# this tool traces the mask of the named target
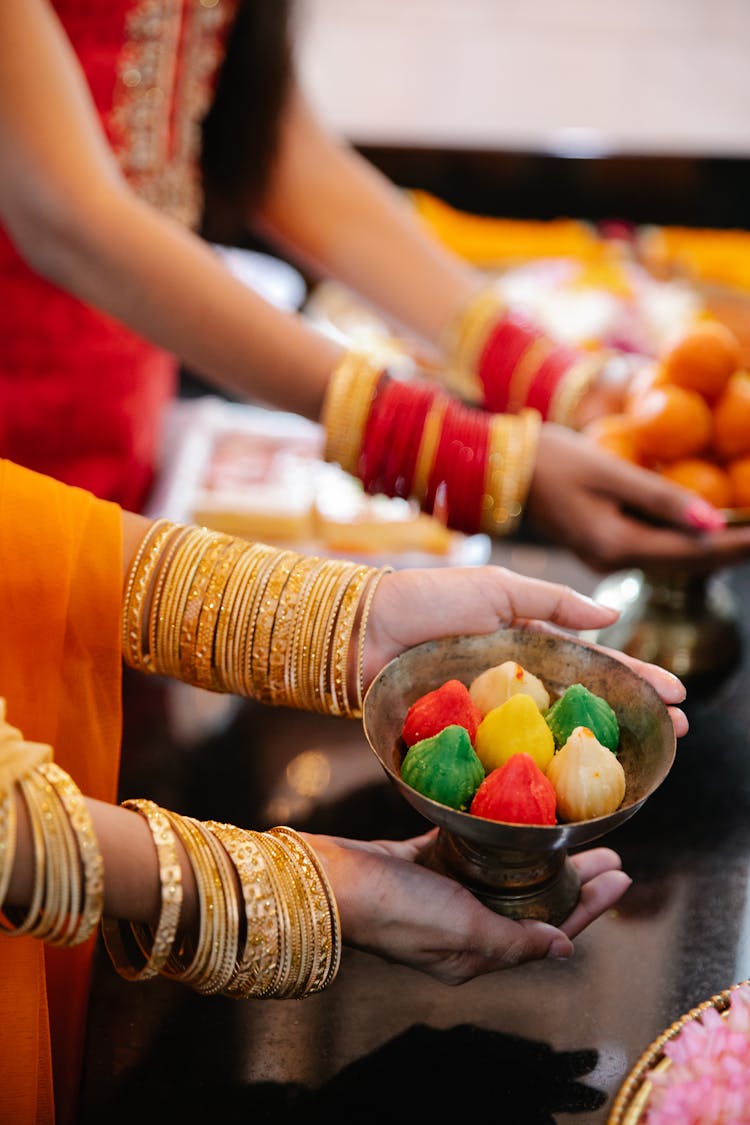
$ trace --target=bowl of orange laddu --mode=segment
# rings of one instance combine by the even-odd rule
[[[740,342],[729,328],[717,320],[698,320],[660,356],[646,365],[634,377],[627,390],[621,412],[605,415],[588,424],[584,431],[604,449],[631,462],[654,471],[697,494],[716,507],[725,510],[730,521],[750,517],[750,371],[743,366]]]

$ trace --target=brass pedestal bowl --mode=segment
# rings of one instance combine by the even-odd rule
[[[412,648],[386,666],[371,684],[364,701],[363,722],[367,739],[390,781],[417,811],[440,829],[427,865],[459,880],[492,910],[514,918],[535,918],[557,925],[568,916],[579,898],[580,881],[567,849],[595,841],[631,817],[667,776],[675,755],[675,735],[668,711],[652,687],[614,657],[577,641],[520,629],[432,641]],[[620,737],[619,757],[626,774],[626,792],[621,806],[612,814],[587,820],[543,826],[497,822],[453,809],[424,796],[403,781],[399,769],[406,749],[400,736],[407,710],[415,700],[450,679],[458,679],[468,686],[480,672],[511,659],[542,680],[554,700],[572,683],[581,683],[610,703],[619,719]]]

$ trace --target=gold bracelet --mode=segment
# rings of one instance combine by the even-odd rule
[[[438,392],[430,407],[424,422],[415,464],[412,487],[412,493],[421,504],[426,499],[435,456],[442,427],[449,400],[444,394]]]
[[[147,601],[151,578],[164,544],[173,533],[174,525],[165,519],[158,519],[152,523],[142,540],[128,573],[122,613],[123,645],[123,654],[127,663],[136,668],[141,667],[143,662],[143,641],[144,605]]]
[[[364,660],[365,636],[372,604],[379,585],[385,575],[394,571],[392,566],[384,566],[373,576],[367,589],[358,630],[357,651],[357,697],[356,710],[360,716],[362,712],[364,690]]]
[[[200,615],[205,606],[207,590],[216,565],[231,544],[231,537],[215,532],[209,532],[206,537],[204,548],[195,568],[179,624],[179,678],[188,683],[195,683],[195,655]]]
[[[497,289],[491,287],[480,289],[450,322],[441,342],[441,349],[446,358],[446,366],[443,382],[465,400],[472,403],[481,403],[484,397],[484,389],[478,376],[479,362],[490,332],[507,308]]]
[[[174,534],[165,544],[154,583],[154,587],[149,606],[147,633],[148,637],[148,647],[144,655],[144,663],[148,666],[152,665],[155,654],[158,650],[158,628],[162,615],[161,604],[167,577],[171,572],[171,567],[175,556],[181,549],[185,541],[190,535],[193,529],[188,526],[177,526]]]
[[[322,559],[316,556],[297,556],[280,596],[274,619],[269,645],[268,678],[268,701],[278,705],[287,703],[290,698],[288,689],[289,671],[294,653],[294,641],[305,618],[307,611],[306,594],[314,583],[315,576],[324,564]]]
[[[219,619],[231,577],[238,559],[246,550],[248,544],[237,538],[232,538],[217,561],[206,591],[203,605],[200,611],[196,635],[194,659],[194,684],[207,690],[224,690],[217,674],[216,645],[218,637]]]
[[[533,340],[520,356],[513,369],[509,382],[506,412],[512,414],[516,414],[526,406],[529,390],[533,380],[539,369],[551,352],[558,346],[548,337],[542,336]]]
[[[26,913],[18,923],[15,918],[20,912],[11,907],[4,908],[0,917],[0,932],[13,936],[22,936],[31,932],[37,923],[42,907],[44,899],[46,871],[46,860],[44,844],[44,833],[38,806],[34,798],[32,787],[28,776],[19,778],[17,784],[26,804],[32,839],[32,849],[34,860],[34,882],[30,902]]]
[[[250,695],[249,655],[252,645],[253,610],[262,598],[269,575],[279,552],[275,548],[253,544],[240,556],[227,593],[227,599],[232,598],[231,618],[228,615],[226,631],[222,629],[220,620],[216,660],[217,674],[224,689],[240,695]],[[236,574],[237,591],[233,595]]]
[[[600,354],[580,359],[561,378],[552,396],[548,415],[550,420],[572,428],[576,409],[584,396],[603,369],[607,357]]]
[[[489,422],[489,439],[481,515],[481,529],[491,535],[505,535],[514,529],[521,515],[533,472],[541,420],[539,413],[533,409],[527,409],[516,415],[493,415]]]
[[[345,354],[332,372],[326,391],[321,414],[321,422],[325,435],[324,457],[326,461],[338,463],[346,471],[356,476],[360,451],[368,416],[381,378],[384,373],[383,368],[374,364],[367,355],[351,351]]]
[[[264,593],[254,610],[254,618],[250,623],[252,638],[247,657],[252,687],[251,695],[260,700],[268,701],[270,696],[268,680],[271,636],[282,592],[299,557],[295,552],[288,551],[277,554],[275,565],[270,572]]]
[[[355,570],[347,586],[337,618],[332,639],[331,684],[332,713],[352,718],[357,716],[349,701],[348,684],[349,663],[352,637],[361,598],[369,578],[376,572],[375,568],[362,565]]]
[[[259,833],[208,820],[204,826],[217,837],[231,859],[240,882],[245,912],[245,944],[239,955],[235,973],[224,990],[224,995],[236,998],[268,996],[279,971],[281,937],[273,887],[269,878],[264,854],[258,845]]]
[[[311,609],[307,614],[303,631],[300,635],[297,650],[291,653],[290,667],[291,679],[287,686],[289,699],[297,699],[299,707],[312,711],[321,711],[323,707],[320,687],[322,670],[327,667],[328,651],[334,621],[330,621],[332,606],[339,606],[345,584],[343,580],[348,572],[347,564],[329,560],[319,573],[309,599]]]
[[[313,849],[299,833],[285,825],[270,830],[269,834],[283,841],[293,856],[307,897],[308,907],[308,918],[312,923],[312,934],[315,953],[314,970],[304,982],[302,995],[310,995],[327,987],[332,982],[339,968],[341,952],[341,931],[339,914],[334,894],[322,864]]]
[[[203,527],[193,527],[176,553],[165,576],[164,593],[158,609],[158,619],[156,632],[157,644],[153,654],[152,668],[160,674],[180,678],[180,640],[181,624],[194,573],[207,546],[206,537],[209,533]]]
[[[173,829],[182,841],[194,875],[198,899],[199,931],[194,948],[189,949],[186,943],[172,954],[161,971],[162,975],[189,985],[202,994],[212,994],[222,991],[232,977],[236,967],[239,930],[239,916],[233,869],[226,854],[213,835],[196,820],[164,810]],[[189,958],[188,964],[184,964],[186,954]]]
[[[42,834],[45,859],[44,870],[44,895],[37,922],[27,933],[50,944],[64,946],[79,916],[81,901],[80,864],[75,837],[66,813],[53,786],[40,770],[34,769],[24,781],[27,803],[34,802],[37,806]]]
[[[83,873],[83,902],[77,924],[66,943],[69,947],[86,942],[101,920],[104,898],[104,865],[92,821],[82,794],[70,776],[53,761],[39,766],[38,770],[53,786],[67,815],[76,840],[79,860]]]
[[[181,870],[174,835],[165,813],[151,801],[142,798],[123,801],[121,806],[133,810],[146,819],[157,852],[161,893],[161,906],[150,954],[145,955],[133,939],[129,941],[133,955],[146,957],[141,967],[134,965],[125,941],[134,937],[131,924],[105,917],[102,921],[102,934],[106,948],[117,972],[128,981],[145,980],[155,976],[161,971],[170,955],[176,938],[181,912],[183,894]]]

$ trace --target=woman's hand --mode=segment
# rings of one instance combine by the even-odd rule
[[[364,842],[326,836],[308,836],[331,882],[341,915],[343,940],[349,945],[420,970],[447,984],[460,984],[476,976],[544,957],[569,957],[573,952],[572,938],[617,902],[632,881],[620,868],[619,855],[607,848],[593,849],[571,857],[581,877],[582,888],[579,902],[560,928],[536,921],[516,921],[494,913],[457,881],[424,867],[421,862],[436,836],[436,828],[425,835],[401,842],[387,841]]]
[[[750,527],[723,528],[718,513],[695,494],[672,483],[655,472],[633,465],[598,448],[590,438],[552,423],[543,424],[532,481],[525,512],[540,530],[556,543],[567,547],[592,568],[603,573],[632,565],[654,571],[663,570],[708,571],[741,561],[750,555]]]
[[[406,649],[428,640],[465,634],[484,634],[513,626],[554,627],[570,630],[595,630],[611,625],[618,615],[616,610],[599,604],[564,585],[519,575],[505,568],[489,565],[469,568],[439,568],[402,570],[384,576],[374,598],[365,641],[364,683],[366,687],[383,666]],[[658,666],[633,659],[618,652],[606,650],[649,681],[668,707],[677,737],[687,733],[687,719],[676,706],[685,698],[685,688],[675,676]]]

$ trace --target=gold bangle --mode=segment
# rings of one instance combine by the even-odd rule
[[[282,840],[292,855],[307,899],[307,918],[310,924],[314,954],[313,969],[302,983],[302,992],[297,994],[306,996],[322,990],[332,982],[339,968],[341,951],[341,933],[339,913],[333,891],[322,864],[313,849],[299,833],[285,825],[270,830],[268,834]]]
[[[349,702],[348,683],[349,662],[351,641],[360,601],[368,579],[376,572],[374,567],[362,566],[357,568],[350,577],[335,624],[331,645],[332,649],[331,668],[331,690],[332,714],[357,717]]]
[[[188,683],[193,683],[195,675],[195,655],[199,621],[205,602],[206,592],[217,563],[232,542],[231,537],[215,532],[208,532],[203,549],[194,570],[179,623],[179,678]]]
[[[295,552],[279,552],[275,564],[269,574],[263,595],[254,608],[254,616],[250,624],[252,639],[249,647],[248,660],[252,690],[250,694],[256,699],[268,701],[270,695],[268,682],[271,635],[282,592],[299,557]]]
[[[123,654],[127,663],[137,668],[142,666],[143,656],[143,642],[144,606],[147,602],[151,577],[165,542],[170,538],[175,526],[166,519],[158,519],[152,523],[140,544],[128,573],[122,613],[122,634]]]
[[[15,787],[11,786],[0,796],[0,913],[2,912],[9,885],[14,864],[17,833],[17,820]]]
[[[204,826],[216,836],[230,857],[240,882],[245,912],[245,944],[239,955],[235,972],[224,990],[224,995],[236,998],[268,996],[278,973],[281,936],[274,892],[268,874],[265,856],[258,844],[259,833],[208,820]]]
[[[68,817],[76,840],[79,859],[84,875],[83,903],[77,925],[65,944],[69,947],[86,942],[101,920],[104,898],[104,865],[92,821],[82,794],[70,776],[54,762],[40,764],[38,771],[43,774],[54,788]]]
[[[557,346],[551,339],[543,336],[533,340],[520,356],[513,369],[509,382],[506,412],[512,414],[516,414],[526,406],[530,387],[535,376],[544,361]]]
[[[489,422],[489,439],[482,504],[481,529],[491,535],[506,535],[515,528],[521,515],[533,472],[541,418],[535,409],[527,409],[516,415],[493,415]]]
[[[274,617],[269,643],[268,674],[268,689],[267,700],[277,705],[291,702],[292,696],[288,689],[289,677],[288,669],[294,656],[294,642],[305,619],[307,608],[306,596],[317,573],[324,563],[318,556],[298,556],[282,589]]]
[[[80,865],[76,841],[68,818],[55,789],[40,770],[34,769],[25,780],[28,786],[25,791],[26,797],[38,805],[45,855],[44,897],[37,923],[28,931],[28,935],[51,944],[65,946],[67,937],[72,933],[80,911],[81,899]]]
[[[298,699],[300,707],[313,711],[324,711],[323,688],[328,662],[328,651],[338,608],[346,585],[345,578],[351,568],[348,564],[329,560],[319,575],[310,597],[311,611],[308,616],[304,632],[296,653],[292,653],[292,681],[289,685],[289,696]]]
[[[172,559],[165,577],[164,592],[159,608],[156,632],[157,644],[153,652],[152,669],[161,674],[179,678],[180,672],[180,632],[185,606],[195,571],[207,546],[207,529],[194,526],[189,532]]]
[[[382,367],[373,364],[369,356],[351,351],[344,354],[330,376],[321,413],[321,423],[325,434],[324,457],[326,461],[338,463],[344,470],[356,476],[360,451],[367,420],[379,382],[384,372]]]
[[[357,698],[356,709],[360,716],[362,712],[364,689],[364,659],[365,637],[367,627],[372,604],[379,585],[385,575],[393,572],[393,567],[387,566],[380,569],[371,580],[366,593],[358,630],[357,649]]]
[[[551,398],[548,416],[550,420],[572,428],[576,409],[586,393],[601,372],[606,361],[606,357],[600,354],[582,358],[571,367],[560,380]]]
[[[46,870],[46,860],[44,844],[44,835],[40,812],[34,797],[29,777],[19,778],[17,785],[26,804],[32,839],[32,849],[34,860],[34,883],[28,909],[20,922],[14,921],[20,912],[11,907],[4,908],[0,917],[0,931],[11,936],[22,936],[30,933],[38,921],[44,898]]]
[[[194,659],[194,677],[192,682],[207,690],[222,690],[223,686],[220,682],[217,673],[216,645],[220,616],[231,577],[240,554],[244,553],[248,544],[237,538],[232,538],[217,561],[207,587],[197,626]]]
[[[168,819],[163,810],[148,799],[133,799],[122,802],[122,807],[133,810],[146,819],[157,852],[161,893],[161,905],[150,954],[144,954],[134,941],[130,941],[132,953],[146,958],[140,967],[134,965],[126,946],[126,940],[134,937],[131,924],[105,917],[102,921],[102,934],[106,948],[117,972],[128,981],[140,981],[154,977],[161,971],[170,955],[176,938],[181,912],[183,894],[181,870],[174,836]]]
[[[190,537],[193,530],[190,526],[176,526],[176,534],[165,543],[163,552],[159,561],[159,567],[154,582],[154,588],[150,601],[147,632],[148,636],[148,647],[143,657],[145,665],[152,666],[154,655],[158,650],[158,628],[162,615],[161,604],[167,577],[170,573],[173,560],[175,556],[181,549],[186,539]]]
[[[479,361],[490,332],[506,310],[506,306],[498,291],[493,288],[483,288],[474,294],[467,304],[461,308],[448,326],[441,342],[441,349],[446,358],[446,367],[443,382],[463,399],[473,403],[481,403],[484,398],[484,389],[478,375]]]

